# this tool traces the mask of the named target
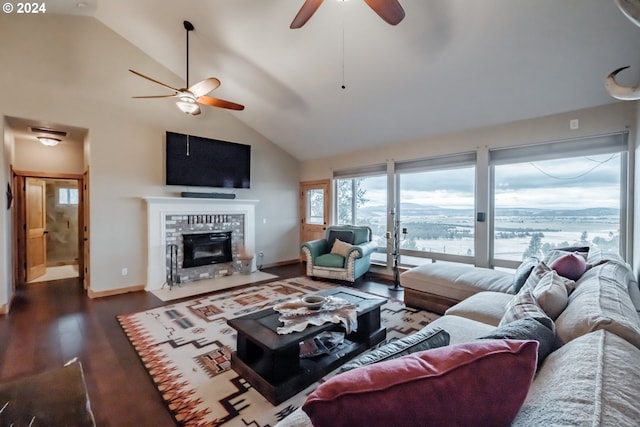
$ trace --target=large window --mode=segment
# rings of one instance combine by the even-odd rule
[[[367,225],[372,229],[372,240],[376,242],[379,248],[379,253],[372,254],[372,261],[386,263],[386,249],[387,243],[386,239],[387,217],[388,212],[387,205],[387,176],[378,174],[374,176],[365,176],[338,178],[334,180],[335,190],[335,223],[340,224]]]
[[[550,249],[567,246],[585,245],[619,253],[622,247],[620,239],[624,215],[621,202],[626,188],[626,139],[621,135],[603,137],[508,150],[492,153],[494,213],[493,232],[493,260],[519,261],[530,256],[540,257]]]
[[[626,259],[631,248],[627,237],[629,223],[629,170],[628,133],[612,134],[508,148],[480,148],[476,151],[444,156],[391,163],[342,172],[334,172],[334,201],[333,222],[339,224],[369,225],[372,229],[379,250],[372,259],[383,264],[390,258],[391,242],[387,237],[393,235],[393,220],[399,220],[401,265],[410,266],[433,262],[449,262],[473,264],[485,267],[513,269],[525,258],[531,256],[542,257],[550,249],[568,246],[587,246],[617,253]]]
[[[469,152],[452,155],[415,160],[396,163],[397,191],[396,197],[401,230],[407,232],[402,234],[400,245],[401,251],[401,263],[405,265],[418,265],[435,260],[446,261],[459,261],[466,259],[472,263],[475,250],[475,208],[476,152]]]

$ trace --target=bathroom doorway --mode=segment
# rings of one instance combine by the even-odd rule
[[[33,283],[78,277],[82,278],[82,235],[83,211],[82,176],[26,176],[16,175],[17,188],[24,190],[16,192],[16,205],[19,215],[23,220],[17,222],[24,224],[23,231],[18,239],[19,245],[18,252],[23,260],[19,283]]]

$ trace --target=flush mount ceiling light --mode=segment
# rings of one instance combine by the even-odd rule
[[[60,144],[61,140],[57,138],[50,137],[44,136],[38,136],[37,138],[43,145],[50,146],[56,146],[59,142]]]
[[[30,131],[36,134],[36,138],[44,145],[49,146],[54,146],[61,142],[63,138],[67,136],[67,132],[62,130],[57,130],[49,127],[29,126]]]
[[[181,111],[187,114],[195,115],[200,114],[200,109],[196,101],[197,101],[194,95],[190,92],[185,90],[180,92],[176,95],[178,98],[180,100],[175,103]]]

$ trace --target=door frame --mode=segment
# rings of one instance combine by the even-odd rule
[[[311,224],[312,226],[316,225],[324,230],[331,222],[331,200],[332,196],[331,187],[331,179],[327,179],[323,180],[305,181],[299,183],[300,192],[299,197],[300,233],[300,241],[301,245],[305,241],[304,234],[304,227],[310,225],[306,223],[306,194],[308,190],[315,189],[323,189],[325,193],[323,210],[324,220],[324,224]],[[302,253],[300,258],[303,259]]]
[[[63,179],[74,180],[78,182],[78,192],[79,196],[78,213],[78,268],[80,280],[85,284],[85,289],[89,288],[88,279],[85,274],[88,269],[89,261],[85,252],[85,246],[89,244],[88,237],[88,225],[85,220],[85,211],[88,215],[89,201],[86,192],[84,174],[40,172],[16,170],[12,169],[13,192],[15,207],[12,227],[15,238],[13,250],[14,268],[14,274],[16,286],[26,285],[26,201],[25,186],[27,178],[54,179]]]

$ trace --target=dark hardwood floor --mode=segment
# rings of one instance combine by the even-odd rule
[[[116,315],[136,312],[166,304],[149,292],[138,292],[89,300],[77,278],[24,285],[18,289],[10,313],[0,316],[0,383],[61,366],[70,359],[78,357],[82,363],[92,408],[98,426],[172,426],[176,424],[116,319]],[[389,281],[367,278],[356,281],[356,287],[362,290],[402,299],[402,291],[389,291]],[[263,270],[283,278],[297,277],[305,274],[302,263]]]

